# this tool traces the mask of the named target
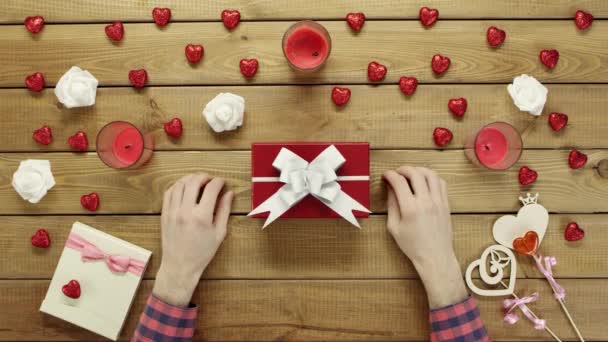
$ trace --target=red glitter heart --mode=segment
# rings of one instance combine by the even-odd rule
[[[171,10],[168,8],[159,8],[157,7],[153,9],[152,13],[153,19],[158,26],[164,26],[168,24],[168,23],[171,18]]]
[[[164,130],[168,136],[175,137],[177,137],[176,138],[181,136],[183,132],[183,127],[181,119],[180,119],[176,117],[165,123],[164,124]]]
[[[223,10],[221,14],[221,18],[224,25],[228,30],[230,30],[234,28],[239,24],[240,20],[240,12],[237,10]]]
[[[580,240],[584,237],[585,233],[584,230],[581,229],[576,222],[571,222],[567,224],[565,231],[564,236],[566,240],[571,242]]]
[[[399,87],[401,90],[405,95],[409,95],[413,94],[416,90],[417,89],[418,81],[416,77],[407,77],[403,76],[405,77],[400,77],[399,82]]]
[[[559,53],[556,49],[552,49],[550,50],[541,50],[539,57],[541,61],[546,67],[550,69],[554,69],[556,66],[559,60]]]
[[[73,135],[68,138],[68,143],[72,149],[79,151],[86,151],[88,147],[88,141],[86,133],[82,131],[78,131]]]
[[[518,252],[525,255],[532,255],[536,253],[538,246],[538,234],[534,231],[529,231],[522,237],[516,238],[513,242],[513,248]]]
[[[246,77],[249,78],[253,77],[257,72],[259,63],[257,59],[253,58],[251,59],[241,59],[239,65],[241,73]]]
[[[79,282],[76,280],[70,280],[67,284],[63,285],[62,290],[63,294],[68,297],[75,299],[78,299],[81,295],[81,290]]]
[[[97,211],[99,204],[100,201],[99,196],[96,192],[93,192],[87,195],[82,195],[80,199],[80,204],[81,202],[82,207],[90,211]]]
[[[576,25],[578,29],[583,30],[587,29],[588,28],[592,25],[594,18],[592,14],[581,10],[577,10],[574,19]]]
[[[194,64],[199,62],[202,58],[204,55],[204,49],[202,45],[188,44],[185,48],[185,53],[186,57],[189,62]]]
[[[529,185],[533,183],[537,180],[538,174],[536,171],[526,166],[522,166],[519,171],[519,176],[518,174],[519,182],[520,184],[526,186],[524,185]]]
[[[382,81],[385,77],[387,72],[387,68],[385,66],[374,61],[373,61],[369,63],[368,68],[368,79],[373,82],[375,82]]]
[[[449,58],[441,55],[437,54],[432,57],[432,69],[435,74],[441,74],[448,70],[449,67],[451,62]]]
[[[349,100],[351,95],[351,92],[349,88],[338,87],[334,87],[332,90],[331,97],[336,106],[340,107],[345,105]]]
[[[25,78],[25,84],[30,91],[39,92],[44,88],[45,84],[45,80],[43,74],[39,72],[35,72],[35,73],[30,75]]]
[[[448,102],[448,107],[452,114],[457,117],[463,117],[467,109],[468,104],[466,99],[461,97],[461,98],[450,99]]]
[[[442,147],[449,143],[453,139],[453,135],[451,131],[449,129],[445,128],[437,127],[436,129],[435,127],[433,134],[433,138],[435,143],[438,147]]]
[[[364,13],[360,12],[358,13],[348,13],[346,17],[346,20],[351,29],[357,32],[359,32],[363,26],[365,22],[366,17],[365,17]]]
[[[124,28],[123,24],[119,21],[116,21],[111,24],[107,25],[105,28],[105,32],[108,37],[112,40],[115,41],[121,41],[124,35]]]
[[[577,150],[571,150],[568,157],[568,161],[570,168],[574,169],[578,169],[583,167],[586,163],[588,159],[587,155]]]
[[[437,20],[439,15],[439,11],[437,9],[433,9],[426,7],[422,7],[419,11],[419,19],[423,26],[427,27],[433,25]]]
[[[25,18],[24,23],[28,31],[35,34],[38,33],[43,29],[45,22],[44,18],[41,16],[29,16]]]
[[[565,127],[567,125],[568,121],[568,117],[567,115],[562,113],[552,112],[549,116],[548,120],[549,124],[554,131],[559,131]]]
[[[497,27],[492,26],[487,29],[487,31],[486,36],[488,44],[493,47],[495,47],[499,46],[505,41],[506,37],[506,32],[503,30],[497,28]]]
[[[52,131],[50,127],[46,125],[45,125],[40,128],[35,130],[33,133],[33,139],[38,143],[43,145],[47,145],[51,144],[52,140]]]
[[[43,228],[41,228],[36,231],[34,235],[31,236],[31,244],[36,247],[43,248],[47,248],[49,247],[51,242],[49,233]]]
[[[139,69],[137,70],[131,70],[128,75],[128,77],[132,85],[136,88],[140,88],[144,87],[147,81],[147,73],[145,69]]]

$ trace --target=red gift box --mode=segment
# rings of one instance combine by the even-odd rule
[[[370,173],[369,158],[369,143],[254,143],[252,147],[252,209],[256,208],[278,192],[285,184],[278,179],[281,173],[273,164],[280,151],[285,148],[310,163],[329,147],[333,145],[346,161],[334,171],[338,177],[337,182],[340,186],[340,190],[369,210],[370,202],[369,177]],[[283,218],[340,218],[341,216],[320,200],[309,194],[294,205],[279,217]],[[369,217],[369,212],[353,210],[354,217]],[[257,218],[265,218],[269,216],[268,212],[251,215]]]

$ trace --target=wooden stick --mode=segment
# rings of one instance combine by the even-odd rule
[[[567,308],[563,299],[558,299],[558,301],[560,304],[568,319],[575,331],[579,338],[581,342],[585,342],[585,341],[577,326],[574,322],[573,319],[570,314],[568,309]]]

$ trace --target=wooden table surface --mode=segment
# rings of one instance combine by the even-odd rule
[[[427,307],[424,291],[413,268],[385,231],[385,189],[380,176],[384,170],[407,164],[434,167],[449,183],[455,233],[455,248],[463,267],[478,257],[484,248],[493,243],[491,225],[498,216],[519,209],[518,195],[528,191],[541,193],[540,201],[552,213],[542,251],[559,259],[554,272],[568,292],[567,304],[587,340],[608,340],[608,95],[608,0],[519,0],[515,1],[449,0],[406,1],[398,0],[230,0],[116,1],[4,0],[0,6],[0,251],[0,340],[101,340],[99,336],[38,312],[71,224],[79,220],[144,247],[154,253],[121,338],[129,338],[152,286],[160,262],[159,215],[163,190],[183,174],[201,171],[224,177],[237,194],[227,240],[205,273],[193,300],[201,306],[197,339],[216,340],[428,340]],[[243,216],[250,208],[250,144],[256,141],[369,141],[371,145],[372,218],[361,220],[361,231],[340,220],[280,220],[262,232],[260,221]],[[119,119],[144,123],[156,128],[157,150],[149,165],[136,171],[115,171],[103,165],[94,152],[94,136],[105,123]],[[465,157],[462,149],[465,137],[483,124],[498,120],[510,122],[522,132],[525,146],[521,161],[509,171],[491,172],[475,168]],[[295,77],[285,61],[279,44],[283,33],[293,20],[320,19],[333,37],[333,52],[324,70],[306,77]],[[542,298],[532,306],[564,340],[577,340],[546,283],[529,260],[520,259],[517,289],[522,293],[540,292]],[[22,201],[9,184],[20,160],[30,158],[49,159],[58,184],[37,206]],[[91,71],[100,81],[95,107],[69,110],[59,105],[51,88],[72,64]],[[203,106],[218,93],[229,91],[246,97],[245,125],[237,132],[214,134],[200,117]],[[539,119],[518,111],[507,94],[506,84],[523,72],[534,76],[547,85],[550,95],[543,114]],[[550,340],[549,334],[535,331],[526,320],[509,327],[502,322],[499,298],[479,298],[482,315],[492,338],[503,341]],[[91,142],[88,153],[71,153],[65,140],[78,129],[86,131]],[[168,139],[158,124],[175,116],[182,117],[186,130],[178,141]],[[456,136],[449,148],[439,152],[432,143],[432,129],[438,126],[449,127]],[[369,85],[365,68],[372,59],[387,65],[389,74],[380,85]],[[333,85],[348,85],[353,92],[349,105],[338,110],[329,99]],[[448,98],[467,97],[470,106],[463,121],[454,120],[446,108]],[[49,229],[54,244],[47,250],[33,249],[28,239],[39,226]],[[43,71],[49,88],[34,95],[22,86],[25,75]],[[416,18],[421,4],[440,9],[440,19],[432,28],[424,29]],[[189,42],[205,45],[204,61],[194,68],[186,62],[182,49]],[[484,31],[493,24],[507,31],[506,43],[496,50],[487,46]],[[125,39],[116,45],[108,41],[103,27],[114,19],[125,22]],[[243,21],[234,31],[227,31],[219,20],[221,9],[240,9]],[[161,30],[151,21],[151,9],[156,6],[171,6],[173,21]],[[395,83],[402,75],[415,75],[421,84],[413,97],[405,98]],[[238,70],[239,59],[257,57],[261,67],[254,80],[245,80]],[[569,170],[566,157],[573,146],[589,154],[589,161],[583,170]],[[353,34],[342,18],[351,11],[364,11],[368,19],[361,33]],[[555,70],[547,71],[537,59],[540,49],[557,48],[561,57]],[[452,59],[450,70],[440,78],[431,74],[430,59],[437,52]],[[101,195],[101,207],[94,216],[80,208],[79,196],[94,191]],[[127,72],[139,68],[148,69],[149,86],[138,91],[129,86]],[[563,240],[565,223],[575,220],[587,231],[584,240],[574,243]],[[588,31],[577,31],[572,18],[578,8],[592,12],[597,19]],[[520,187],[516,172],[522,164],[538,170],[540,179],[531,187]],[[48,23],[40,34],[32,37],[22,24],[25,16],[42,14]],[[546,122],[551,111],[567,113],[571,120],[564,132],[554,133]],[[54,142],[47,147],[35,144],[31,132],[45,123],[53,128]]]

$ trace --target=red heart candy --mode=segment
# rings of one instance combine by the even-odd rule
[[[191,63],[198,63],[202,58],[204,54],[204,49],[202,45],[200,45],[188,44],[185,48],[185,53],[187,60]]]
[[[351,29],[357,32],[359,32],[363,26],[365,22],[365,17],[364,13],[360,12],[356,13],[348,13],[346,17],[346,20]]]
[[[588,28],[592,25],[594,18],[592,14],[581,10],[577,10],[574,19],[576,25],[580,30],[584,30]]]
[[[38,33],[43,29],[45,22],[44,18],[41,16],[29,16],[25,18],[24,23],[28,31],[35,34]]]
[[[541,61],[546,67],[550,69],[554,69],[556,66],[559,60],[559,53],[556,49],[552,49],[550,50],[541,50],[539,57]]]
[[[538,234],[533,231],[529,231],[522,237],[516,238],[513,242],[513,248],[518,252],[525,255],[531,255],[535,254],[538,247]]]
[[[571,242],[580,240],[584,237],[585,233],[584,230],[581,229],[576,222],[571,222],[567,224],[565,231],[564,236],[567,241],[571,241]]]
[[[419,13],[419,19],[423,26],[427,27],[433,25],[437,20],[439,15],[439,11],[437,9],[433,9],[426,7],[421,7]]]
[[[333,102],[339,107],[343,106],[344,105],[349,101],[351,94],[350,88],[334,87],[332,91],[331,97]]]
[[[82,195],[80,199],[80,204],[81,202],[82,207],[90,211],[97,211],[99,204],[99,200],[100,202],[99,195],[95,192],[93,192],[87,195]]]
[[[241,73],[246,77],[249,78],[253,77],[257,72],[259,63],[257,59],[253,58],[251,59],[241,59],[239,64]]]
[[[382,81],[385,77],[387,72],[387,68],[385,66],[374,61],[373,61],[369,63],[368,68],[368,77],[370,81],[375,82]]]
[[[452,133],[449,129],[445,128],[437,127],[436,129],[435,127],[433,134],[433,138],[435,143],[438,147],[442,147],[449,143],[453,138],[453,134]]]
[[[147,73],[145,69],[139,69],[137,70],[131,70],[128,75],[128,77],[132,85],[136,88],[140,88],[144,87],[147,81]]]
[[[123,24],[119,21],[116,21],[111,24],[107,25],[105,28],[105,32],[108,37],[112,40],[114,41],[118,41],[122,40],[124,33],[124,28]]]
[[[449,67],[451,62],[449,58],[441,55],[437,54],[432,57],[432,69],[435,74],[441,74],[448,70]]]
[[[413,94],[416,90],[417,88],[418,82],[417,78],[413,77],[400,77],[399,82],[399,87],[401,90],[405,95],[409,95]]]
[[[152,13],[153,19],[158,26],[164,26],[168,24],[168,23],[171,18],[171,10],[168,8],[159,8],[157,7],[153,9]]]
[[[567,115],[562,113],[552,112],[549,116],[548,120],[549,124],[554,131],[559,131],[565,127],[567,125],[568,121],[568,117]]]
[[[239,24],[240,20],[240,12],[237,10],[223,10],[221,14],[221,18],[224,25],[228,30],[230,30],[234,28]]]
[[[76,280],[70,280],[67,284],[63,285],[62,290],[63,294],[67,296],[68,297],[75,299],[79,298],[81,294],[81,290],[79,282]]]
[[[30,91],[39,92],[44,88],[45,84],[45,80],[43,74],[39,72],[35,72],[35,73],[30,75],[25,78],[25,84]]]
[[[177,137],[176,138],[181,136],[183,132],[183,127],[181,119],[180,119],[176,117],[165,123],[164,124],[164,130],[168,136],[175,137]]]
[[[31,244],[36,247],[43,248],[47,248],[49,247],[51,242],[49,233],[43,228],[41,228],[36,231],[34,235],[31,236]]]
[[[487,31],[486,36],[488,44],[493,47],[495,47],[499,46],[505,41],[506,37],[506,32],[503,30],[497,28],[497,27],[492,26],[487,29]]]
[[[86,133],[82,131],[78,131],[73,135],[68,138],[68,143],[72,149],[79,151],[86,151],[88,147],[88,141]]]
[[[52,132],[50,127],[46,125],[45,125],[40,128],[35,130],[33,133],[33,139],[38,143],[44,145],[49,145],[52,141]]]
[[[524,185],[529,185],[533,183],[537,180],[538,174],[536,171],[526,166],[522,166],[519,171],[519,176],[518,174],[519,182],[520,184],[526,186]]]
[[[448,102],[448,107],[452,114],[456,116],[457,117],[463,117],[467,109],[468,104],[466,99],[461,97],[461,98],[450,99]]]
[[[578,169],[583,167],[586,163],[588,158],[587,155],[577,150],[571,150],[568,157],[568,161],[570,168],[574,169]]]

